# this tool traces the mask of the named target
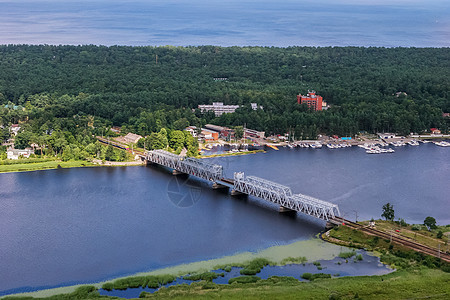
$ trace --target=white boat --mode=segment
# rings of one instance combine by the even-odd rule
[[[366,153],[371,154],[378,154],[382,153],[380,149],[378,149],[372,148],[374,149],[366,150]]]
[[[418,146],[419,144],[416,140],[412,140],[408,142],[409,145],[414,146]]]
[[[442,142],[435,142],[436,145],[443,147],[449,147],[450,145],[450,143],[445,141],[440,141]]]

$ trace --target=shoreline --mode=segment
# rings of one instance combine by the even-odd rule
[[[145,163],[140,161],[122,162],[105,162],[104,164],[87,161],[69,161],[65,162],[57,160],[53,161],[33,163],[16,164],[8,165],[0,165],[0,174],[18,173],[49,170],[62,169],[80,168],[87,167],[113,167],[134,166],[138,166],[145,165]]]
[[[168,274],[179,276],[196,272],[206,272],[214,269],[215,266],[237,263],[242,263],[257,258],[266,258],[279,264],[284,258],[305,256],[309,261],[334,259],[343,250],[341,246],[325,241],[316,236],[310,239],[293,241],[284,245],[276,245],[254,252],[246,251],[206,260],[196,261],[180,264],[143,272],[139,272],[129,275],[112,278],[98,282],[77,284],[52,288],[43,289],[31,292],[22,292],[1,296],[0,299],[5,297],[16,296],[46,297],[74,292],[77,287],[91,285],[97,288],[101,288],[104,283],[111,282],[115,280],[129,277]]]

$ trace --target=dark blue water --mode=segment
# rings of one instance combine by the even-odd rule
[[[21,173],[0,174],[0,294],[29,290],[38,287],[94,282],[178,264],[230,255],[244,251],[255,251],[272,246],[310,238],[322,230],[324,223],[304,216],[291,217],[277,213],[276,208],[251,197],[247,200],[231,197],[226,193],[212,190],[207,182],[172,176],[168,170],[152,167],[122,167],[114,168],[100,167],[95,168],[63,169]],[[422,223],[426,216],[434,216],[439,224],[448,224],[450,162],[449,149],[427,144],[416,147],[397,148],[394,154],[367,155],[361,148],[343,149],[288,149],[244,156],[210,159],[224,165],[229,176],[235,171],[240,170],[290,186],[294,192],[299,192],[337,203],[345,217],[352,219],[356,209],[360,219],[380,218],[382,205],[390,201],[394,206],[396,217],[404,218],[407,222]]]
[[[156,0],[152,1],[138,0],[126,1],[116,0],[68,1],[46,0],[0,0],[0,43],[59,44],[146,45],[215,45],[228,46],[237,45],[286,46],[365,46],[446,47],[450,46],[450,3],[446,0],[379,0],[367,1],[345,0],[287,0],[283,1],[267,0],[192,0],[188,1],[170,0]]]
[[[283,266],[267,266],[261,269],[261,272],[255,275],[263,279],[267,279],[273,276],[288,276],[293,277],[301,281],[308,281],[301,277],[303,273],[309,273],[313,274],[320,273],[329,274],[333,277],[372,275],[382,275],[394,271],[381,263],[378,257],[371,256],[359,249],[356,253],[361,255],[363,259],[360,261],[356,260],[355,256],[349,259],[345,259],[337,257],[332,260],[318,260],[321,266],[317,266],[310,262],[303,264],[290,264]],[[101,289],[99,291],[101,295],[115,296],[122,298],[138,298],[142,291],[153,293],[158,289],[145,287],[147,288],[134,288],[123,290],[116,290],[108,291]],[[212,281],[217,284],[228,284],[229,279],[241,276],[240,272],[241,268],[234,267],[229,273],[221,269],[213,271],[222,275]],[[193,281],[186,280],[179,276],[174,282],[163,286],[165,287],[183,284],[191,284]]]

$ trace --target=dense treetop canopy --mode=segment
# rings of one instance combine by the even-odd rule
[[[448,131],[448,125],[441,113],[450,111],[450,50],[446,48],[417,48],[303,47],[276,48],[270,47],[221,47],[211,46],[189,47],[158,47],[98,46],[2,45],[0,49],[0,103],[28,106],[33,109],[37,117],[56,118],[89,115],[109,121],[116,125],[126,125],[130,131],[146,135],[166,127],[175,129],[182,124],[199,125],[209,122],[231,126],[243,125],[270,133],[295,132],[297,137],[310,138],[319,133],[332,133],[351,136],[359,131],[392,131],[400,133],[419,132],[435,127]],[[310,112],[307,107],[296,104],[296,94],[305,93],[310,89],[316,90],[332,107],[326,112]],[[208,104],[214,101],[243,105],[237,112],[217,118],[191,111],[201,104]],[[265,110],[251,111],[250,106],[251,101],[263,106]],[[214,81],[217,77],[229,79],[225,81]],[[397,91],[407,93],[396,96]]]

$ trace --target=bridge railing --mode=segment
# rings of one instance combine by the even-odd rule
[[[216,182],[223,178],[223,167],[220,165],[212,164],[202,160],[194,158],[183,158],[175,154],[168,152],[164,150],[153,150],[147,152],[146,157],[148,161],[162,165],[171,168],[180,172],[196,176],[207,180]]]
[[[239,192],[258,197],[290,209],[296,211],[325,220],[328,220],[340,215],[340,213],[337,205],[305,195],[299,194],[293,194],[289,187],[264,179],[253,176],[247,176],[247,178],[243,172],[234,173],[234,189]]]
[[[211,181],[217,182],[223,178],[223,166],[214,164],[211,164],[199,159],[193,158],[185,158],[181,163],[182,172],[196,176]]]
[[[245,175],[242,171],[234,174],[234,190],[243,193],[261,198],[283,206],[287,204],[288,200],[292,193],[289,187],[263,179],[258,177],[252,176],[245,177]]]

